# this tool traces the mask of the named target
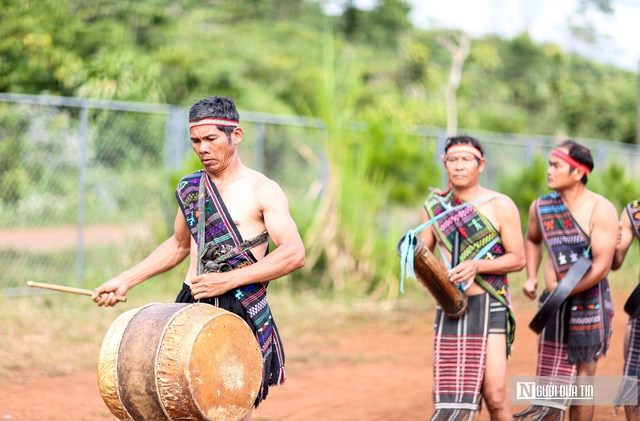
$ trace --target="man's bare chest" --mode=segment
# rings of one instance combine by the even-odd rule
[[[264,230],[263,216],[255,198],[247,192],[241,194],[234,192],[227,192],[221,191],[220,195],[226,209],[233,222],[238,228],[243,236],[252,235],[256,235]]]

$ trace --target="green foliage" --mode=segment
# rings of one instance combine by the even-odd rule
[[[323,153],[329,170],[323,186],[322,194],[318,197],[316,206],[311,207],[312,215],[308,226],[301,228],[307,251],[306,267],[292,277],[319,275],[321,287],[339,291],[357,291],[362,293],[379,291],[388,296],[397,294],[397,279],[395,275],[395,265],[386,257],[399,237],[399,232],[391,226],[385,234],[377,231],[388,198],[391,185],[385,174],[372,165],[372,153],[375,147],[369,140],[367,131],[353,131],[348,128],[356,106],[362,83],[359,72],[345,56],[328,30],[324,40],[324,64],[315,81],[316,100],[308,107],[325,122],[325,134],[323,144]]]
[[[5,106],[0,106],[0,143],[0,203],[7,205],[11,205],[19,201],[25,192],[28,184],[27,170],[22,164],[24,157],[25,150],[22,135],[22,128],[26,123],[26,119],[12,112]]]
[[[512,199],[518,208],[520,215],[521,222],[524,233],[528,220],[529,208],[535,199],[549,192],[546,180],[547,163],[540,156],[535,156],[530,164],[522,167],[519,171],[514,174],[501,174],[498,180],[499,191]]]
[[[405,0],[378,0],[371,10],[362,10],[349,0],[341,17],[323,16],[320,1],[286,0],[135,0],[89,2],[78,0],[4,0],[0,9],[0,91],[76,95],[85,97],[167,102],[186,106],[205,96],[221,94],[233,97],[240,109],[281,113],[310,114],[305,105],[313,102],[315,95],[312,81],[321,66],[324,26],[336,29],[338,37],[354,47],[344,53],[353,55],[352,64],[361,70],[362,83],[353,117],[361,120],[387,102],[398,105],[398,113],[404,115],[403,125],[445,125],[444,97],[441,90],[448,77],[451,56],[437,41],[438,30],[418,30],[409,23],[410,4]],[[632,143],[635,136],[635,74],[564,53],[557,45],[535,43],[524,33],[508,41],[491,35],[473,40],[458,92],[460,128],[555,135],[561,131],[571,137],[601,138]],[[593,7],[605,13],[611,8],[608,0],[581,0],[581,8]]]
[[[371,168],[375,168],[377,173],[382,174],[391,185],[390,195],[389,199],[395,203],[408,204],[414,204],[422,200],[429,188],[438,185],[441,178],[441,167],[435,164],[435,141],[407,134],[407,128],[390,119],[379,116],[367,122],[367,127],[362,140],[367,144],[368,156],[364,157]]]
[[[404,0],[380,0],[371,11],[367,11],[359,9],[355,6],[353,1],[348,1],[338,25],[341,28],[346,39],[350,41],[365,41],[368,43],[391,47],[396,47],[399,37],[411,27],[408,17],[410,10],[410,6]]]
[[[591,190],[600,194],[610,200],[618,211],[620,213],[628,203],[636,199],[640,198],[640,183],[638,179],[630,176],[627,172],[625,166],[611,161],[604,169],[593,173],[588,179],[587,187]]]

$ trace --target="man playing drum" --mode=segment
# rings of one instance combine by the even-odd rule
[[[591,266],[548,321],[540,334],[536,375],[554,379],[555,384],[571,381],[577,376],[595,376],[598,358],[606,354],[609,344],[613,310],[607,278],[616,246],[618,230],[617,223],[617,213],[611,202],[586,188],[587,176],[593,169],[593,160],[589,149],[568,139],[551,152],[547,174],[547,186],[555,191],[537,199],[530,206],[528,227],[525,239],[528,278],[523,287],[524,294],[532,300],[536,297],[537,275],[542,259],[542,243],[546,245],[548,256],[544,269],[545,289],[540,298],[541,305],[562,281],[569,281],[568,270],[583,256],[592,261]],[[515,415],[516,420],[562,420],[567,407],[567,401],[535,401],[523,412]],[[570,420],[589,421],[593,416],[593,406],[582,406],[572,405],[570,413]]]
[[[244,165],[239,158],[237,148],[243,138],[243,131],[239,124],[239,115],[232,99],[217,96],[197,101],[189,111],[191,145],[205,169],[183,177],[175,191],[180,208],[174,221],[174,234],[159,246],[143,261],[103,284],[94,290],[93,299],[99,306],[112,306],[116,304],[116,295],[123,295],[135,285],[175,267],[190,255],[190,265],[176,302],[192,303],[196,300],[214,305],[239,315],[252,329],[259,343],[263,361],[263,382],[254,406],[267,397],[268,387],[283,383],[285,379],[284,354],[279,335],[268,304],[266,290],[268,282],[290,273],[303,266],[305,261],[304,247],[294,222],[289,212],[287,199],[278,184]],[[277,248],[268,254],[269,237]],[[250,411],[242,420],[250,420],[252,415]]]
[[[634,237],[640,238],[640,199],[636,199],[625,206],[620,216],[618,241],[611,269],[616,270],[620,268],[633,241]],[[625,361],[623,374],[625,376],[638,378],[640,375],[640,312],[635,311],[630,317],[625,331],[624,342],[624,359]],[[633,406],[628,405],[624,407],[627,421],[640,421],[640,406]],[[629,310],[633,311],[633,307]]]
[[[515,331],[515,319],[511,308],[507,277],[508,273],[521,270],[526,265],[519,213],[513,201],[506,196],[479,186],[479,176],[484,168],[483,148],[477,139],[465,135],[447,139],[443,161],[451,185],[446,193],[434,192],[426,200],[422,214],[422,221],[426,222],[456,207],[461,209],[448,212],[420,234],[426,246],[432,251],[438,245],[444,261],[449,267],[452,260],[453,238],[459,237],[459,256],[453,256],[454,261],[459,258],[460,263],[448,271],[450,281],[463,287],[468,298],[468,311],[459,318],[449,318],[438,305],[436,313],[434,348],[434,389],[435,413],[430,420],[472,420],[483,398],[492,420],[511,420],[512,415],[508,404],[506,367]]]

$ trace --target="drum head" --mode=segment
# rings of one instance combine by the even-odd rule
[[[242,418],[253,405],[259,391],[262,379],[262,360],[257,341],[247,324],[239,316],[226,312],[212,319],[203,326],[194,343],[188,368],[193,398],[207,418],[211,420],[236,420]],[[210,310],[218,310],[212,306]]]

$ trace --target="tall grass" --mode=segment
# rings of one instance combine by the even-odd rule
[[[325,124],[321,155],[311,159],[325,163],[326,169],[322,190],[310,209],[313,209],[308,225],[303,227],[303,237],[307,253],[307,264],[301,272],[303,276],[317,276],[320,287],[340,292],[374,293],[384,296],[394,295],[397,286],[395,247],[399,232],[385,213],[392,185],[383,174],[371,165],[373,150],[366,138],[373,132],[366,130],[353,130],[350,126],[357,109],[357,99],[362,88],[362,77],[349,49],[338,49],[328,30],[325,34],[323,66],[316,76],[315,102],[309,106],[310,112],[323,120]]]

